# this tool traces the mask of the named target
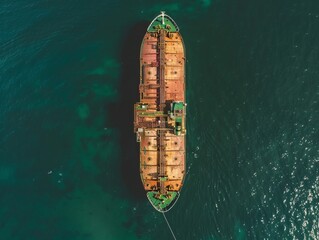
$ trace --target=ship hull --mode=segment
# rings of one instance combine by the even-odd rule
[[[153,20],[148,28],[141,45],[140,58],[140,83],[139,87],[140,97],[140,101],[134,105],[134,129],[137,135],[137,141],[140,142],[140,174],[143,185],[147,193],[147,197],[156,210],[163,212],[170,210],[174,205],[179,197],[185,176],[186,160],[186,114],[185,91],[185,53],[183,40],[175,21],[167,15],[162,13]]]

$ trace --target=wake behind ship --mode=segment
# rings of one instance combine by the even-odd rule
[[[163,12],[155,18],[148,27],[141,46],[140,55],[140,83],[139,87],[140,101],[134,105],[134,130],[136,134],[137,140],[140,144],[140,175],[149,200],[155,209],[161,212],[165,212],[171,209],[174,205],[179,197],[181,188],[185,177],[186,157],[186,114],[185,91],[185,54],[183,41],[177,25],[171,17]]]

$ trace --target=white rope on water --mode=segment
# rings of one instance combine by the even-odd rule
[[[172,229],[163,211],[162,213],[167,224],[171,232],[174,239],[175,240],[176,240],[176,238]]]

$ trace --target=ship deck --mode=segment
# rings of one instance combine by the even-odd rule
[[[181,188],[183,183],[185,172],[185,134],[186,130],[185,91],[185,57],[183,41],[176,24],[169,16],[158,15],[150,25],[142,43],[140,57],[140,102],[134,105],[134,127],[137,134],[137,139],[140,143],[140,173],[145,190],[155,193],[148,196],[152,204],[159,203],[159,208],[164,208],[161,206],[172,202],[172,196],[176,196],[173,192],[178,192]],[[183,126],[182,130],[178,133],[177,124]],[[176,108],[173,114],[172,110],[176,103]],[[150,196],[155,196],[155,198],[150,198]],[[157,196],[156,192],[161,194]],[[164,204],[160,203],[162,200]]]

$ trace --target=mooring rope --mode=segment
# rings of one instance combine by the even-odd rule
[[[172,229],[163,211],[164,220],[165,219],[168,226],[171,232],[174,239],[175,240],[176,240],[176,238]]]

